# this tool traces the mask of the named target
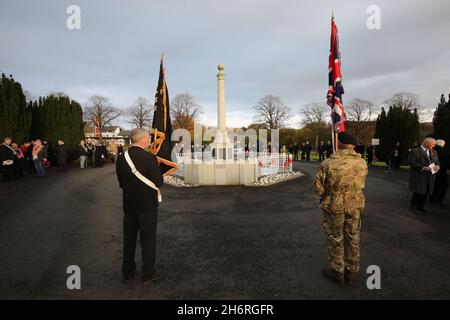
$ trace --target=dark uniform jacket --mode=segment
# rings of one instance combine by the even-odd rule
[[[123,208],[124,212],[130,213],[155,212],[158,205],[157,194],[156,190],[152,189],[134,175],[131,170],[123,154],[123,156],[118,157],[116,164],[116,171],[120,187],[123,189]],[[163,182],[163,176],[158,166],[156,157],[138,146],[133,146],[128,149],[130,157],[136,168],[141,174],[153,182],[158,187],[162,186]]]
[[[430,171],[423,171],[422,168],[428,166],[432,163],[439,165],[438,157],[434,150],[429,150],[430,157],[427,156],[426,151],[423,150],[421,146],[411,150],[408,159],[410,166],[410,191],[421,194],[433,193],[436,175],[432,175]]]

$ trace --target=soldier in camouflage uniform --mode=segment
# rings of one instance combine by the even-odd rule
[[[364,208],[365,200],[364,191],[367,168],[366,162],[353,150],[357,140],[345,131],[338,134],[339,145],[338,151],[329,158],[322,162],[313,185],[321,200],[321,205],[324,215],[323,224],[327,238],[329,261],[329,267],[321,271],[324,275],[342,285],[346,282],[352,284],[359,270],[360,252],[360,229],[361,225],[360,212]]]

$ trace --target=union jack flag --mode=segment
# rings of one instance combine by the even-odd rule
[[[342,85],[341,66],[341,59],[339,47],[339,42],[338,31],[333,15],[331,22],[331,35],[330,48],[328,72],[329,72],[329,88],[327,94],[327,103],[331,108],[331,115],[334,132],[341,132],[345,131],[345,113],[342,101],[342,96],[344,93],[344,89]]]

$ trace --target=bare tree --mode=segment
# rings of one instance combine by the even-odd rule
[[[31,92],[25,89],[23,89],[23,93],[27,102],[34,100],[36,100],[34,96],[33,96]]]
[[[326,124],[331,112],[329,107],[325,104],[327,103],[312,102],[305,105],[302,110],[303,117],[302,123],[303,125],[318,124]]]
[[[87,104],[85,108],[85,115],[87,119],[91,124],[100,129],[100,132],[106,126],[112,124],[114,120],[118,118],[121,114],[120,110],[114,107],[110,104],[109,98],[102,96],[96,95],[92,95],[89,99]]]
[[[349,122],[348,131],[355,135],[356,139],[360,141],[367,140],[371,133],[372,126],[367,122],[372,120],[371,118],[375,111],[375,107],[373,103],[367,100],[359,98],[354,98],[349,104],[346,109],[346,118]]]
[[[196,103],[194,98],[191,94],[187,93],[182,93],[177,95],[172,99],[171,106],[171,115],[174,129],[180,128],[191,129],[193,128],[194,121],[198,119],[198,116],[202,113],[201,106]]]
[[[354,98],[350,103],[346,111],[346,120],[354,121],[359,123],[361,122],[370,121],[375,108],[372,102],[362,99],[358,98]]]
[[[149,129],[152,125],[152,106],[147,99],[143,98],[144,97],[139,97],[134,103],[127,111],[129,118],[129,123],[135,127]]]
[[[420,108],[420,106],[418,102],[418,96],[415,94],[407,92],[399,92],[395,94],[392,97],[385,101],[385,104],[389,107],[401,107],[406,108],[411,110]]]
[[[266,95],[260,99],[256,106],[254,108],[256,112],[255,121],[261,124],[265,124],[271,129],[276,129],[285,127],[286,123],[289,119],[291,117],[290,113],[290,109],[284,104],[280,97],[271,95]]]
[[[327,129],[329,118],[330,120],[330,109],[325,102],[312,102],[307,104],[303,107],[302,112],[303,118],[301,122],[303,124],[304,128],[310,130],[315,141],[313,143],[317,149],[319,142],[319,137],[323,131]]]
[[[63,97],[71,98],[66,93],[59,91],[53,91],[49,93],[48,96],[52,96],[60,98]]]

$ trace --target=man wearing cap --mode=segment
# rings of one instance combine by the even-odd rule
[[[353,136],[346,132],[339,132],[338,137],[338,150],[329,158],[323,161],[316,175],[314,186],[316,191],[320,197],[321,207],[323,211],[323,224],[327,239],[329,266],[321,271],[326,277],[342,285],[347,281],[348,285],[353,283],[359,270],[360,254],[360,229],[361,225],[360,214],[365,204],[365,197],[364,192],[367,169],[366,163],[354,149],[357,142]]]

